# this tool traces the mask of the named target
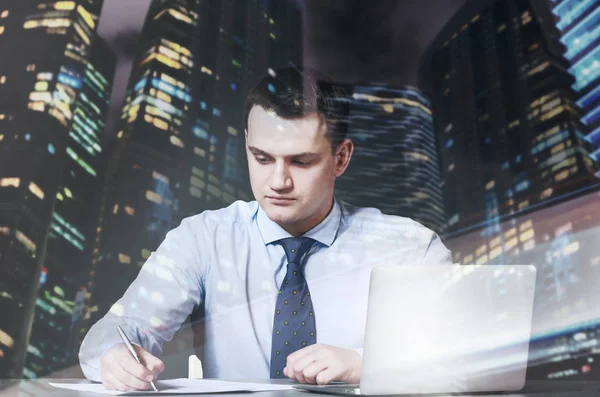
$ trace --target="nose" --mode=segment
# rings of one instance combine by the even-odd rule
[[[277,162],[273,168],[272,174],[269,180],[269,185],[272,190],[277,191],[285,190],[289,189],[293,186],[293,182],[287,166],[282,162]]]

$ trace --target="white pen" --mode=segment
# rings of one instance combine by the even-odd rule
[[[117,329],[120,336],[124,343],[127,347],[130,352],[137,362],[143,365],[139,357],[128,338],[122,329],[119,325],[117,325]],[[158,390],[153,381],[149,381],[154,391],[158,392]]]

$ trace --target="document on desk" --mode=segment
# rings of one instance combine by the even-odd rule
[[[264,383],[249,382],[226,381],[207,379],[192,379],[184,378],[178,379],[166,380],[155,382],[159,392],[151,391],[131,391],[127,392],[105,389],[103,385],[98,383],[50,383],[51,386],[59,388],[81,391],[92,392],[107,395],[141,395],[164,394],[195,394],[214,393],[237,392],[254,392],[263,391],[286,390],[293,389],[293,385],[284,385]]]

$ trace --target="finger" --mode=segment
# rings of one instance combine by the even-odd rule
[[[307,383],[313,384],[317,383],[316,379],[318,374],[327,369],[328,367],[327,361],[323,360],[318,360],[305,367],[303,371],[303,375]]]
[[[323,345],[315,344],[303,348],[289,355],[286,359],[286,364],[288,365],[300,359],[306,355],[312,353],[310,352],[321,350],[322,346]]]
[[[117,368],[115,371],[119,370],[124,371],[133,376],[139,380],[144,382],[148,382],[154,380],[154,376],[153,372],[140,363],[127,351],[121,351],[124,353],[117,355],[112,355],[109,360],[111,367]]]
[[[316,379],[316,383],[320,385],[325,385],[331,382],[340,378],[341,378],[341,372],[339,369],[337,370],[334,368],[330,367],[326,369],[317,374]]]
[[[151,388],[149,381],[154,379],[154,375],[146,368],[134,359],[133,358],[133,363],[127,359],[122,362],[113,357],[113,362],[109,369],[109,370],[119,381],[135,390],[147,390]],[[144,379],[135,374],[143,373]]]
[[[156,379],[159,374],[163,372],[165,367],[164,362],[157,357],[153,355],[147,351],[139,347],[138,354],[142,362],[145,366],[147,368],[154,374]]]
[[[112,372],[108,371],[105,371],[102,378],[104,387],[108,390],[130,391],[129,387],[120,381],[114,376]]]
[[[309,353],[294,364],[290,366],[293,372],[300,383],[308,383],[304,376],[304,372],[305,368],[317,361],[316,357],[316,353]]]

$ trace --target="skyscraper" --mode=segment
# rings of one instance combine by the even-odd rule
[[[162,240],[170,229],[178,225],[183,217],[224,206],[238,199],[251,199],[245,158],[243,105],[247,91],[266,73],[275,73],[276,68],[302,64],[302,30],[300,10],[295,3],[286,1],[169,0],[152,2],[141,36],[122,115],[118,146],[111,168],[93,261],[95,275],[87,287],[92,293],[93,316],[102,316],[122,294],[138,272],[140,267]]]
[[[94,36],[89,60],[81,80],[81,87],[75,105],[67,143],[67,157],[52,216],[43,270],[24,372],[25,377],[32,378],[47,374],[77,362],[77,354],[81,338],[78,325],[82,315],[82,307],[86,292],[85,286],[90,270],[92,248],[96,230],[96,213],[99,205],[98,198],[101,186],[99,180],[105,169],[105,121],[112,89],[116,59],[114,53],[100,37]]]
[[[577,103],[583,110],[582,122],[587,125],[588,129],[587,139],[592,143],[594,150],[593,156],[596,160],[600,160],[600,2],[593,0],[547,0],[557,18],[556,26],[561,33],[560,41],[566,46],[565,58],[570,62],[569,72],[574,75],[575,81],[572,87],[578,95]]]
[[[527,0],[502,0],[469,1],[443,28],[422,57],[420,71],[421,82],[426,92],[431,93],[435,126],[440,152],[441,173],[450,232],[487,222],[488,233],[496,232],[498,217],[528,210],[535,205],[596,183],[597,163],[589,157],[590,147],[585,137],[586,129],[580,122],[581,110],[574,104],[573,77],[567,72],[568,64],[561,56],[562,49],[548,37],[535,7]]]
[[[65,232],[70,224],[63,209],[54,212],[57,193],[66,194],[65,187],[71,188],[69,179],[63,180],[68,157],[76,162],[76,168],[69,164],[76,173],[93,173],[91,166],[84,161],[84,145],[75,145],[70,136],[78,97],[87,67],[92,40],[102,2],[98,0],[56,1],[39,0],[23,2],[14,2],[0,7],[0,50],[3,55],[0,61],[0,240],[0,312],[4,314],[0,320],[0,378],[20,378],[27,351],[32,322],[37,303],[38,284],[49,276],[43,267],[46,262],[46,247],[51,224],[64,221]],[[74,243],[79,241],[76,233],[70,233]]]
[[[442,231],[445,219],[436,145],[432,115],[429,102],[418,89],[412,87],[394,88],[378,85],[359,85],[347,88],[352,94],[350,100],[350,123],[348,135],[354,142],[355,148],[352,160],[345,174],[336,181],[336,197],[353,205],[379,208],[383,213],[409,217],[438,232]]]

